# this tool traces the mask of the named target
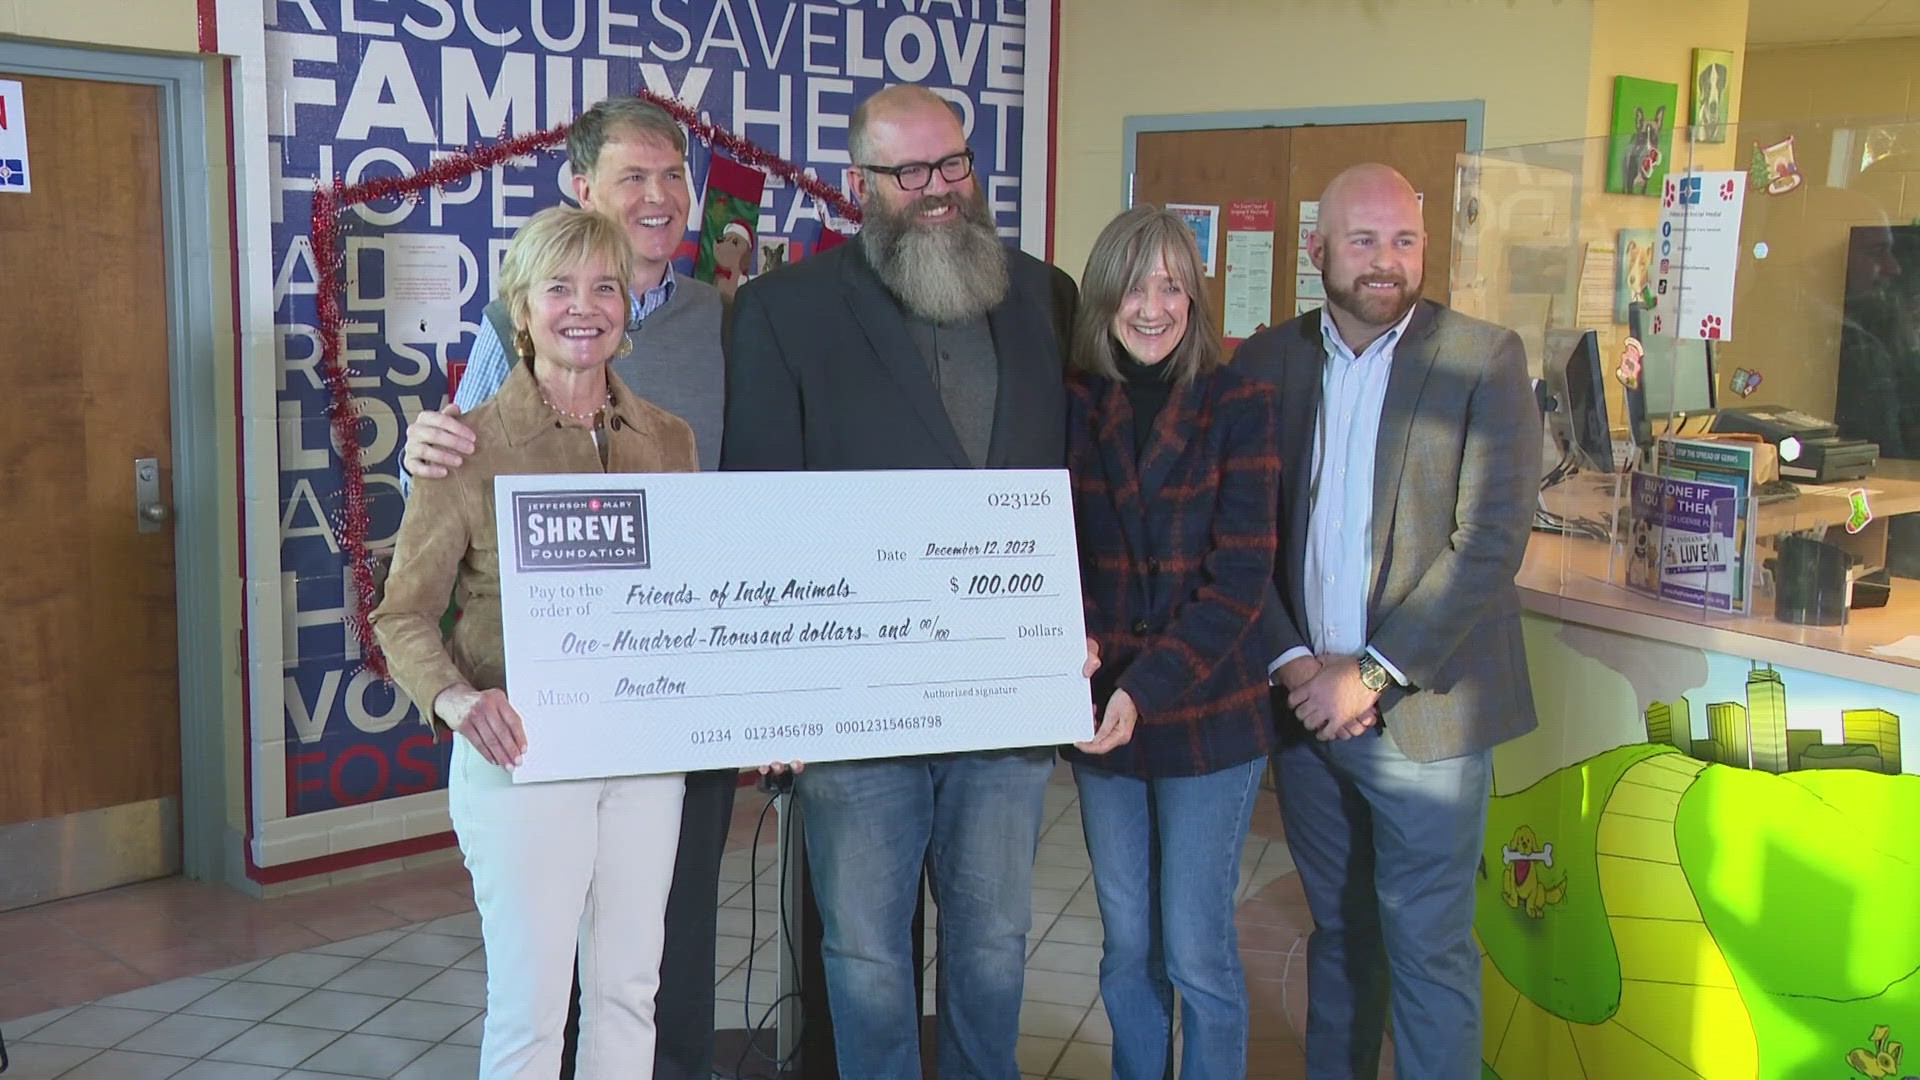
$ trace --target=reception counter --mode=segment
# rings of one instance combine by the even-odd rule
[[[1518,580],[1527,610],[1585,625],[1654,637],[1706,649],[1718,649],[1769,662],[1920,693],[1920,647],[1902,650],[1897,644],[1912,635],[1911,647],[1920,644],[1920,580],[1895,579],[1885,607],[1854,609],[1841,626],[1797,625],[1774,618],[1771,596],[1763,584],[1751,614],[1731,614],[1692,609],[1621,588],[1604,541],[1536,532]],[[1870,479],[1850,485],[1808,486],[1798,498],[1759,506],[1758,558],[1767,559],[1776,536],[1820,529],[1873,566],[1885,565],[1891,517],[1920,512],[1920,461],[1888,461]],[[1571,492],[1557,505],[1576,508],[1588,520],[1608,513],[1612,494],[1598,490],[1605,483],[1587,479],[1586,490]],[[1851,509],[1845,493],[1853,486],[1867,490],[1875,516],[1858,534],[1848,535],[1842,527]]]
[[[1607,542],[1536,532],[1520,580],[1539,729],[1498,749],[1476,924],[1485,962],[1485,1075],[1511,1080],[1919,1076],[1920,1061],[1894,1065],[1895,1044],[1920,1040],[1920,682],[1920,580],[1895,578],[1886,607],[1851,611],[1844,627],[1783,624],[1762,586],[1750,615],[1715,614],[1639,595],[1613,583]],[[1885,550],[1885,517],[1920,510],[1920,471],[1895,463],[1867,483],[1878,521],[1847,542]],[[1845,492],[1815,493],[1761,508],[1761,549],[1776,533],[1836,525],[1845,519]]]

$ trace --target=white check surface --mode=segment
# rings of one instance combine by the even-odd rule
[[[496,481],[508,695],[525,722],[529,750],[513,777],[520,782],[1061,744],[1092,736],[1083,615],[1069,485],[1065,471],[987,471],[500,476]]]

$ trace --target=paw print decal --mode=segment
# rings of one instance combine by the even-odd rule
[[[1736,189],[1736,184],[1734,180],[1730,179],[1722,183],[1719,190],[1719,196],[1721,201],[1728,201],[1732,199]]]
[[[1652,329],[1654,334],[1657,335],[1663,331],[1664,320],[1662,316],[1655,315]]]
[[[1718,340],[1722,338],[1723,326],[1721,318],[1717,315],[1709,315],[1701,320],[1700,332],[1702,337],[1709,340]]]

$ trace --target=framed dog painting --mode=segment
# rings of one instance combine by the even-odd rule
[[[1628,324],[1630,317],[1630,306],[1636,304],[1649,310],[1656,306],[1657,298],[1654,288],[1658,231],[1654,229],[1623,229],[1618,231],[1616,251],[1617,266],[1614,299],[1613,321],[1617,324]]]
[[[1615,96],[1610,138],[1606,188],[1608,192],[1658,197],[1671,162],[1673,131],[1677,118],[1678,85],[1622,76],[1615,78]]]
[[[1727,142],[1727,121],[1730,91],[1729,84],[1733,55],[1730,50],[1695,48],[1693,52],[1690,119],[1690,136],[1693,143],[1715,144]]]

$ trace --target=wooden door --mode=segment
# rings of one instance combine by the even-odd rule
[[[1293,130],[1292,177],[1293,202],[1285,216],[1289,224],[1299,221],[1300,200],[1314,201],[1334,177],[1351,166],[1369,162],[1385,163],[1401,172],[1424,197],[1423,218],[1428,234],[1423,292],[1425,298],[1444,304],[1449,302],[1452,255],[1452,210],[1458,155],[1465,152],[1466,124],[1460,121],[1397,124],[1349,125],[1298,128]],[[1289,246],[1287,262],[1291,268],[1302,249],[1298,228],[1289,228],[1281,237]],[[1295,297],[1296,275],[1288,275],[1286,309],[1291,314]],[[1276,288],[1276,307],[1281,306]]]
[[[1302,202],[1316,202],[1327,183],[1343,169],[1372,160],[1398,168],[1424,197],[1424,217],[1429,236],[1423,296],[1446,304],[1450,295],[1452,206],[1457,156],[1465,150],[1466,126],[1462,121],[1420,123],[1256,128],[1142,133],[1136,145],[1133,203],[1218,205],[1221,237],[1215,275],[1209,282],[1209,305],[1219,321],[1225,305],[1225,235],[1228,207],[1240,200],[1270,201],[1278,206],[1272,270],[1272,323],[1284,322],[1295,314],[1296,291],[1302,271],[1309,270],[1300,227]]]
[[[0,655],[7,657],[0,690],[7,754],[0,776],[0,909],[173,872],[177,868],[180,737],[177,673],[174,541],[170,520],[143,533],[136,508],[136,459],[156,459],[162,509],[170,506],[169,362],[158,96],[151,86],[24,76],[1,74],[22,81],[33,191],[0,195],[0,463]]]

